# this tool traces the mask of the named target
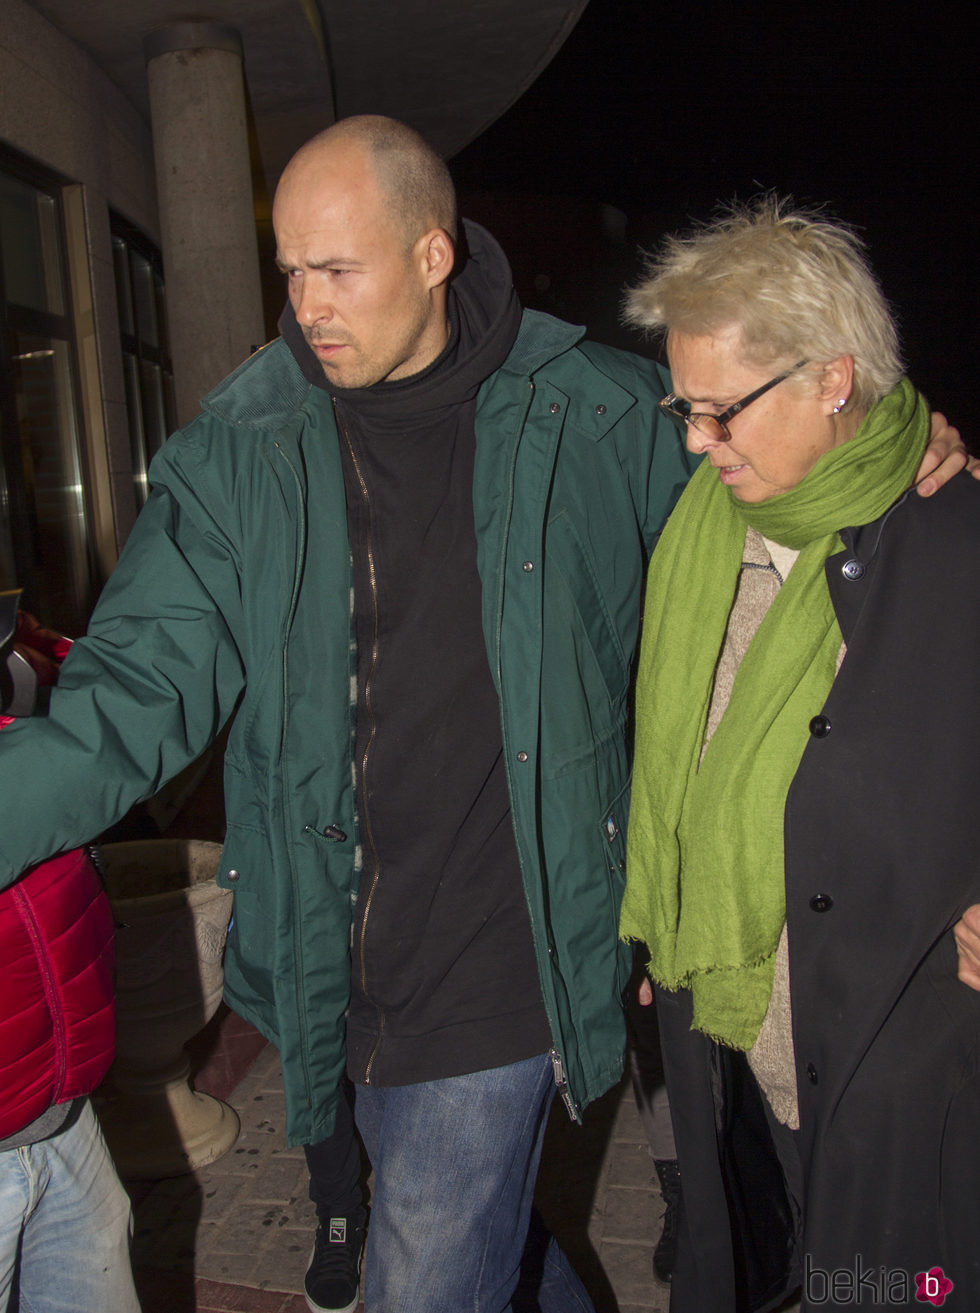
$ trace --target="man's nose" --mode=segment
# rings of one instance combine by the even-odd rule
[[[333,310],[317,278],[308,275],[303,278],[298,297],[294,307],[297,322],[304,327],[312,327],[316,322],[327,321],[332,318]]]

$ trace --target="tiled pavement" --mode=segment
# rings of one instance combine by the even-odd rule
[[[230,1018],[237,1058],[212,1060],[198,1078],[197,1086],[228,1097],[242,1119],[242,1133],[235,1147],[218,1162],[191,1175],[132,1188],[136,1207],[135,1264],[144,1313],[305,1313],[302,1283],[314,1231],[314,1210],[308,1199],[303,1150],[285,1147],[284,1106],[277,1052],[266,1045],[232,1090],[234,1061],[241,1067],[259,1045],[237,1019]],[[663,1210],[655,1175],[629,1089],[623,1085],[586,1111],[584,1126],[573,1126],[559,1104],[551,1117],[539,1181],[538,1205],[590,1289],[598,1313],[666,1313],[669,1291],[651,1277],[651,1254]]]

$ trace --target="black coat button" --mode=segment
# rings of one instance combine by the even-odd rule
[[[818,1073],[813,1063],[808,1063],[806,1069],[807,1076],[810,1083],[816,1085],[818,1082]]]
[[[559,413],[561,408],[558,402],[551,403],[549,408],[551,413],[555,414]]]
[[[813,911],[822,913],[830,910],[833,906],[834,901],[831,895],[824,893],[818,893],[809,899],[809,906]]]
[[[865,566],[860,560],[854,559],[849,559],[842,567],[842,573],[845,579],[849,581],[856,581],[861,579],[865,572]]]
[[[817,715],[810,720],[809,725],[809,730],[812,736],[816,738],[825,738],[831,731],[831,723],[824,715]]]

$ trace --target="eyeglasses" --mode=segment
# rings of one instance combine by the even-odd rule
[[[685,434],[688,426],[694,426],[704,437],[717,442],[730,442],[732,436],[727,426],[729,421],[753,402],[806,365],[809,361],[805,359],[800,361],[789,370],[770,380],[717,415],[692,411],[691,402],[673,393],[668,394],[657,404],[660,410],[671,417]]]

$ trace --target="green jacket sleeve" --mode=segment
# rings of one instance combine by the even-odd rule
[[[240,611],[240,579],[231,538],[204,509],[195,486],[196,460],[185,475],[171,459],[166,485],[153,490],[93,615],[88,634],[73,645],[46,708],[39,715],[12,723],[0,735],[0,795],[3,801],[0,831],[0,888],[36,862],[93,838],[150,795],[205,749],[231,713],[245,681],[242,660],[234,638]]]

